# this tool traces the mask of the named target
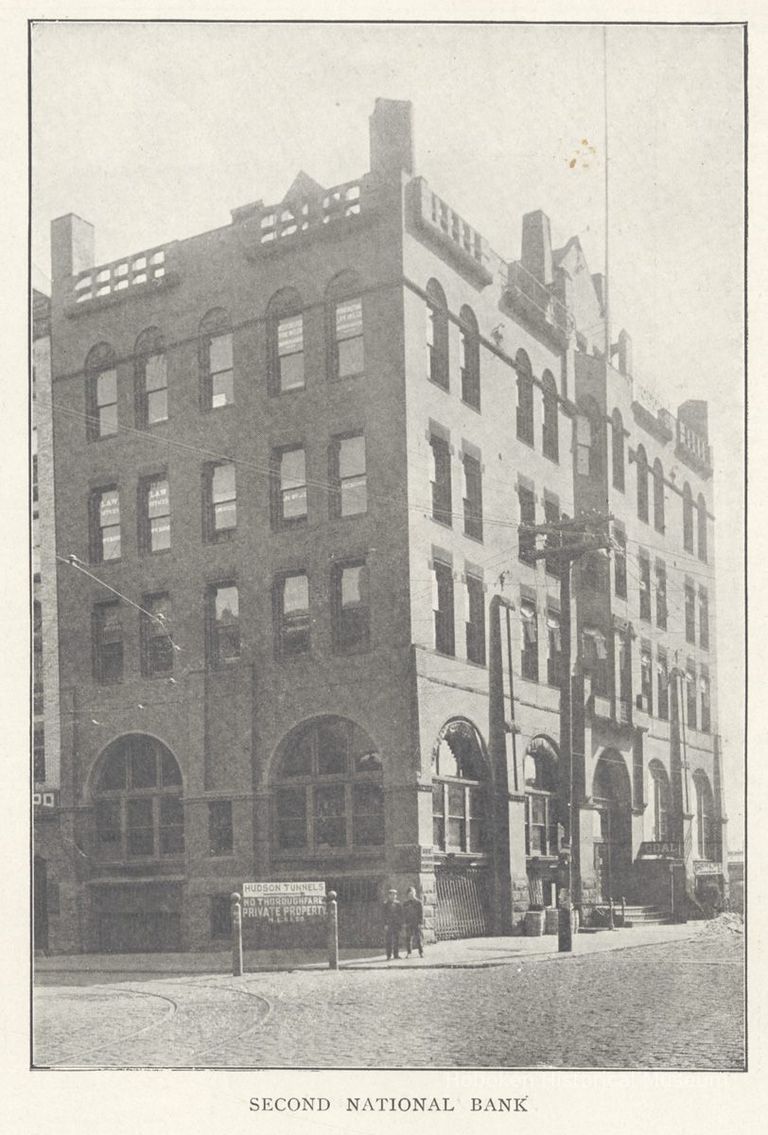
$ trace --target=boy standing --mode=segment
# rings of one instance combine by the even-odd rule
[[[423,958],[423,942],[422,938],[423,908],[421,901],[417,899],[415,888],[409,887],[407,893],[407,897],[402,909],[405,926],[406,956],[410,958],[413,944],[417,947],[419,956]]]
[[[388,900],[384,903],[383,912],[385,931],[385,944],[387,961],[392,957],[399,960],[399,944],[400,932],[402,924],[403,910],[401,903],[397,899],[397,889],[391,888],[388,893]]]

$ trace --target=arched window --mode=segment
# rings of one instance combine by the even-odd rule
[[[559,460],[558,413],[558,401],[556,384],[553,376],[549,370],[545,370],[542,375],[543,397],[543,422],[542,447],[544,456],[556,462]]]
[[[281,743],[275,775],[273,840],[277,849],[328,851],[335,848],[348,848],[380,845],[384,843],[384,807],[381,758],[373,742],[361,728],[346,718],[327,716],[314,719],[294,729]]]
[[[556,856],[559,848],[557,820],[557,804],[556,800],[557,784],[558,753],[553,743],[542,736],[533,738],[526,751],[524,762],[524,775],[526,799],[526,855],[531,856]]]
[[[694,540],[693,531],[694,525],[692,493],[689,484],[686,482],[683,489],[683,537],[684,549],[693,553],[694,547]]]
[[[184,821],[181,771],[173,753],[155,738],[141,734],[131,734],[115,740],[103,754],[97,772],[93,794],[95,805],[95,847],[97,859],[115,861],[182,856],[184,851]]]
[[[461,397],[464,402],[476,409],[480,410],[480,356],[478,327],[476,318],[471,308],[465,305],[460,309],[461,373]]]
[[[426,333],[427,343],[427,374],[432,381],[445,389],[449,389],[449,350],[447,301],[443,289],[436,280],[430,279],[426,287],[427,301],[426,313],[427,317]]]
[[[304,388],[305,384],[304,351],[304,321],[301,296],[294,288],[285,288],[273,296],[268,306],[267,318],[269,390],[271,394],[278,394]]]
[[[327,316],[327,338],[329,349],[329,378],[334,379],[352,378],[363,374],[365,369],[363,323],[362,282],[358,274],[350,269],[337,275],[330,283],[326,292]]]
[[[625,488],[625,452],[623,419],[619,410],[615,409],[612,416],[612,481],[613,487],[623,492]]]
[[[151,327],[142,332],[137,339],[134,350],[135,393],[137,413],[137,423],[142,427],[146,427],[168,419],[168,410],[167,372],[163,338],[157,327]]]
[[[117,376],[115,352],[109,344],[102,342],[93,347],[87,357],[85,367],[86,374],[87,436],[90,441],[114,435],[118,432],[117,393]]]
[[[699,494],[697,501],[698,523],[698,559],[703,562],[707,562],[708,554],[707,527],[707,511],[706,502],[702,494]]]
[[[670,788],[669,779],[663,765],[658,760],[652,760],[649,765],[652,793],[652,829],[654,841],[667,841],[670,837]]]
[[[220,307],[208,312],[201,321],[199,332],[199,347],[201,382],[201,404],[203,409],[219,408],[232,403],[234,399],[233,344],[231,325],[227,312]]]
[[[517,375],[517,414],[516,419],[517,437],[529,445],[534,446],[533,401],[533,378],[530,360],[526,352],[521,349],[516,353],[515,364]]]
[[[645,448],[641,445],[637,448],[635,456],[637,484],[637,515],[640,520],[648,522],[649,518],[648,479],[648,464]]]
[[[654,526],[656,530],[662,534],[665,530],[665,492],[663,468],[659,459],[657,457],[653,467],[653,494]]]
[[[487,845],[486,817],[487,811],[487,797],[485,785],[488,777],[488,769],[483,742],[478,731],[472,723],[465,719],[454,719],[447,723],[440,732],[433,751],[433,841],[436,849],[447,852],[483,852]]]
[[[700,769],[695,772],[693,777],[696,800],[695,823],[696,827],[695,842],[696,851],[699,859],[712,861],[717,859],[719,851],[715,834],[714,798],[708,777],[704,771]]]

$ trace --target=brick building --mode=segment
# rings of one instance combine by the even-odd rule
[[[72,214],[52,222],[52,310],[57,549],[75,563],[59,563],[62,746],[61,803],[60,917],[52,949],[207,949],[228,934],[228,894],[249,879],[323,879],[339,891],[342,941],[377,942],[379,904],[386,887],[416,885],[424,895],[429,932],[444,936],[510,930],[531,904],[552,905],[558,849],[570,836],[559,718],[562,667],[560,582],[516,528],[593,508],[611,512],[626,554],[592,558],[575,568],[572,612],[574,780],[579,807],[573,835],[585,906],[614,895],[666,905],[671,863],[692,894],[697,861],[722,864],[723,803],[716,738],[711,475],[704,403],[687,402],[674,417],[645,400],[632,376],[630,338],[619,336],[616,369],[601,355],[601,278],[590,274],[577,239],[552,251],[547,217],[537,212],[523,218],[521,259],[507,263],[415,173],[410,104],[378,99],[370,123],[370,171],[351,183],[325,189],[300,172],[280,203],[239,207],[222,229],[96,266],[92,226]]]

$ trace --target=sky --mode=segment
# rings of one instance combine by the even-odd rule
[[[603,270],[605,233],[603,27],[596,25],[346,25],[79,23],[36,24],[32,57],[32,278],[47,286],[50,219],[72,211],[95,225],[97,264],[229,223],[229,209],[257,200],[279,202],[300,167],[325,186],[354,179],[368,168],[368,119],[376,97],[407,99],[414,103],[416,171],[506,259],[519,257],[521,216],[540,207],[550,216],[554,247],[578,234],[592,272]],[[743,290],[743,46],[738,26],[611,26],[607,29],[610,292],[613,339],[622,326],[632,335],[635,376],[673,411],[687,397],[709,400],[715,479],[720,727],[725,751],[730,845],[743,846],[743,471],[744,435]]]

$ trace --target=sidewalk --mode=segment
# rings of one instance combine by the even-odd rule
[[[494,937],[441,941],[426,946],[423,960],[417,956],[388,961],[383,954],[364,949],[340,949],[341,969],[438,968],[487,968],[556,958],[564,960],[589,954],[685,940],[700,936],[707,923],[693,922],[581,933],[575,936],[572,954],[558,953],[556,934],[534,937]],[[51,975],[60,974],[63,980],[67,975],[166,975],[231,973],[232,956],[230,950],[212,953],[104,954],[62,955],[35,958],[35,976],[45,976],[44,985],[52,984]],[[327,956],[323,950],[294,950],[271,951],[245,951],[244,966],[246,974],[251,972],[327,969]]]

